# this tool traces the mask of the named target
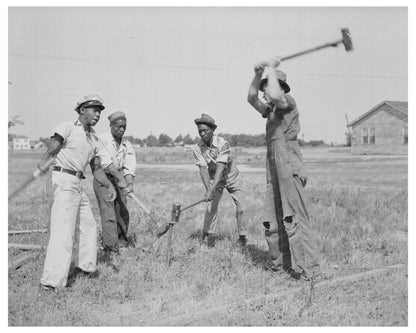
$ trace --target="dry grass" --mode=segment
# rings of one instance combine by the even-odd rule
[[[189,314],[226,303],[228,311],[219,315],[196,318],[192,325],[233,326],[406,326],[408,322],[407,292],[407,269],[397,270],[361,281],[342,284],[336,287],[315,290],[311,297],[309,283],[292,281],[284,275],[274,274],[265,269],[269,261],[266,245],[260,224],[262,209],[265,176],[263,172],[242,173],[247,201],[246,217],[249,225],[250,244],[245,252],[236,245],[236,229],[233,204],[229,196],[225,194],[220,209],[219,239],[215,248],[207,250],[199,244],[204,206],[200,205],[184,212],[174,230],[173,260],[169,270],[165,265],[165,236],[161,245],[161,255],[145,253],[140,249],[153,243],[155,226],[131,201],[131,231],[138,235],[138,248],[126,250],[116,261],[122,270],[117,274],[104,265],[98,265],[101,273],[97,280],[78,279],[71,290],[61,292],[56,295],[40,292],[38,287],[43,265],[44,253],[36,260],[9,274],[9,326],[156,326],[163,320],[180,315]],[[319,158],[315,151],[310,155],[304,153],[310,173],[310,182],[307,187],[313,226],[319,241],[323,277],[329,279],[362,271],[372,268],[407,262],[407,161],[405,157],[397,159],[369,158],[351,158],[341,153],[338,159],[323,152]],[[136,178],[136,194],[152,211],[159,220],[169,220],[172,202],[178,201],[184,205],[190,204],[203,195],[203,188],[196,167],[193,171],[141,169]],[[49,222],[48,205],[44,192],[45,179],[39,179],[9,204],[9,229],[31,229],[47,227]],[[21,177],[35,167],[39,153],[13,154],[9,153],[9,190],[22,181]],[[303,287],[301,292],[284,298],[247,305],[245,300],[261,295],[267,295],[299,286]],[[22,242],[47,245],[47,236],[43,234],[9,236],[9,242]],[[88,193],[98,222],[99,215],[91,184],[88,182]],[[9,249],[9,260],[15,257],[19,251]],[[249,153],[244,156],[256,155],[261,152]]]

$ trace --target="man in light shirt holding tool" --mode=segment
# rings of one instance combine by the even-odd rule
[[[125,191],[121,191],[118,187],[116,178],[112,174],[106,173],[107,178],[113,185],[118,195],[114,201],[110,201],[106,200],[108,192],[107,188],[94,179],[93,185],[99,206],[101,216],[102,234],[102,240],[104,248],[104,256],[101,258],[104,262],[111,263],[113,253],[119,253],[120,247],[134,246],[134,242],[132,238],[127,236],[129,224],[129,212],[127,208],[127,202],[126,195],[133,192],[133,185],[135,174],[136,162],[136,158],[134,150],[130,142],[123,137],[125,133],[127,124],[126,116],[124,112],[119,111],[113,113],[108,117],[110,124],[110,131],[98,135],[101,143],[110,156],[113,163],[116,168],[123,176],[127,184]]]
[[[193,146],[193,152],[197,166],[199,167],[201,178],[206,190],[205,199],[210,202],[205,213],[203,232],[203,240],[207,239],[208,246],[212,247],[215,243],[215,230],[218,220],[218,206],[222,196],[224,188],[229,192],[236,206],[236,211],[237,227],[239,235],[239,243],[244,246],[247,242],[246,229],[244,217],[244,208],[239,171],[231,154],[229,141],[213,133],[217,127],[214,119],[207,114],[202,114],[200,118],[195,119],[201,141]]]

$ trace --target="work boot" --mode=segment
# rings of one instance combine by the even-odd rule
[[[205,233],[204,231],[202,238],[202,244],[204,244],[208,246],[209,247],[214,247],[215,245],[215,235],[211,233]]]
[[[296,271],[292,268],[289,268],[284,271],[288,274],[289,274],[289,275],[292,279],[299,280],[302,278],[302,273]]]
[[[208,241],[207,243],[208,247],[214,247],[215,245],[215,235],[213,234],[208,234]]]
[[[246,235],[240,235],[238,240],[238,244],[242,247],[245,247],[246,246],[248,241]]]
[[[78,276],[85,276],[83,277],[94,279],[99,277],[99,271],[97,270],[90,272],[85,271],[78,267],[75,267],[73,271],[71,272],[70,273],[67,280],[66,287],[72,287],[76,280]]]
[[[55,287],[48,285],[40,284],[40,290],[43,291],[52,293],[56,293],[57,292]]]
[[[120,270],[113,262],[113,255],[115,254],[119,254],[119,252],[117,251],[112,251],[111,249],[107,248],[106,247],[99,257],[98,262],[101,263],[105,264],[107,266],[112,268],[114,272],[118,273]]]
[[[78,276],[83,276],[92,279],[98,278],[99,276],[99,271],[97,270],[93,270],[95,271],[89,272],[85,271],[78,267],[77,267],[74,269],[78,272],[75,273],[77,277]]]
[[[119,247],[122,248],[126,248],[131,247],[135,248],[136,246],[136,244],[137,238],[135,234],[131,235],[133,236],[127,236],[127,238],[125,239],[123,238],[119,239]]]

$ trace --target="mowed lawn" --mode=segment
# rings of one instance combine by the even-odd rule
[[[137,247],[127,249],[115,261],[121,270],[118,274],[104,264],[98,266],[101,275],[96,279],[79,278],[70,289],[55,294],[39,291],[39,281],[42,271],[45,251],[19,269],[8,273],[8,326],[168,326],[172,325],[221,326],[406,326],[408,322],[408,278],[407,271],[408,249],[408,225],[407,156],[373,156],[351,157],[345,149],[314,149],[303,151],[310,178],[306,188],[313,228],[318,239],[322,276],[315,287],[311,282],[290,280],[285,274],[272,273],[268,268],[270,263],[261,223],[265,185],[264,159],[264,149],[236,150],[237,162],[257,167],[252,172],[245,165],[241,174],[244,184],[246,203],[245,214],[249,228],[249,244],[244,251],[236,243],[237,238],[234,205],[226,192],[220,207],[218,238],[215,248],[208,249],[199,245],[205,203],[183,212],[173,231],[173,255],[171,265],[168,269],[165,262],[167,236],[163,237],[157,253],[147,251],[155,240],[156,226],[133,201],[129,201],[131,216],[130,232],[137,235]],[[135,183],[135,194],[151,211],[158,223],[169,221],[173,202],[179,202],[183,207],[197,201],[204,193],[197,167],[189,168],[174,165],[170,168],[139,167]],[[8,230],[47,228],[49,223],[49,207],[46,187],[48,176],[37,180],[8,204]],[[9,151],[9,192],[17,187],[35,167],[40,156],[39,152],[18,153]],[[189,163],[193,159],[182,152],[175,157],[175,153],[155,149],[146,153],[147,162]],[[327,281],[397,264],[404,266],[355,280],[319,287],[319,281]],[[19,243],[47,245],[48,234],[9,235],[9,243]],[[100,230],[100,219],[89,173],[86,182],[87,190]],[[9,249],[9,262],[21,254],[21,250]],[[293,289],[292,293],[276,298],[271,296]],[[138,163],[143,162],[143,155],[138,157]]]

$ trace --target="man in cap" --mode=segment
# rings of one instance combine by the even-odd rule
[[[112,258],[112,253],[119,253],[119,248],[120,244],[125,247],[131,244],[134,246],[133,239],[127,237],[129,222],[129,212],[127,208],[127,203],[126,194],[133,192],[133,184],[135,175],[136,159],[135,152],[130,142],[123,137],[126,131],[127,121],[125,113],[120,111],[112,113],[108,118],[110,123],[110,131],[97,135],[110,156],[114,165],[123,176],[127,184],[126,191],[121,191],[117,185],[117,180],[110,172],[105,175],[117,190],[117,196],[114,202],[106,200],[107,192],[107,187],[94,179],[93,185],[99,206],[101,216],[102,234],[102,240],[104,248],[104,254],[103,261],[111,262]]]
[[[41,172],[47,172],[51,160],[55,159],[55,164],[52,168],[52,179],[53,201],[51,208],[50,235],[41,282],[41,287],[46,290],[52,290],[65,287],[67,283],[72,254],[73,243],[76,229],[79,241],[79,249],[75,264],[76,268],[74,274],[82,274],[92,277],[96,276],[97,250],[97,231],[96,224],[83,183],[85,169],[89,163],[96,179],[108,188],[109,200],[113,200],[116,194],[112,184],[106,178],[100,167],[113,174],[118,180],[118,187],[123,188],[127,186],[126,181],[115,168],[111,159],[100,144],[92,127],[99,121],[101,112],[105,108],[101,98],[96,95],[87,95],[78,102],[75,110],[78,114],[77,120],[59,124],[54,130],[49,143],[48,148],[38,165]],[[76,221],[79,213],[79,227],[76,228]]]
[[[210,202],[205,213],[203,232],[203,241],[206,239],[210,247],[214,246],[215,240],[215,230],[218,220],[218,206],[222,196],[224,188],[229,192],[236,206],[236,211],[237,227],[239,235],[239,243],[245,247],[247,240],[246,229],[244,215],[243,193],[241,189],[241,184],[238,170],[231,153],[231,148],[229,142],[223,138],[213,133],[217,127],[213,118],[207,114],[202,114],[200,118],[195,119],[199,135],[201,139],[198,143],[193,146],[193,152],[196,163],[199,168],[201,178],[206,190],[205,199]]]
[[[268,61],[263,61],[254,66],[255,75],[249,88],[248,101],[263,117],[267,118],[266,129],[267,155],[266,176],[267,180],[264,223],[265,234],[274,263],[273,270],[283,269],[292,277],[296,279],[303,277],[310,278],[319,271],[319,265],[317,259],[317,243],[311,228],[310,218],[307,210],[304,189],[307,180],[307,176],[297,140],[297,135],[300,131],[299,114],[295,100],[289,93],[290,88],[286,81],[286,74],[277,68],[281,62],[277,57]],[[261,101],[258,97],[259,90],[263,91],[265,101]],[[267,67],[268,76],[261,78]]]

